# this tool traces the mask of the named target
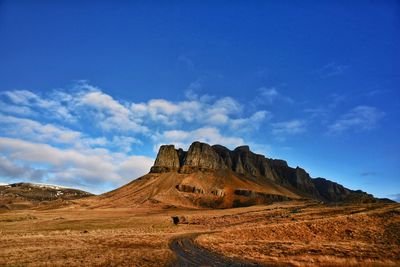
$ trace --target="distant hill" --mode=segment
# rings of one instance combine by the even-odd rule
[[[30,183],[13,183],[15,184],[0,185],[0,210],[7,210],[28,208],[44,204],[49,204],[54,202],[58,202],[60,203],[81,198],[92,196],[93,194],[80,190],[51,185]]]
[[[186,152],[171,145],[161,146],[154,164],[149,173],[120,188],[96,197],[95,205],[100,206],[114,207],[142,205],[157,205],[194,207],[227,208],[298,199],[311,199],[328,203],[366,203],[390,200],[380,200],[360,190],[354,191],[334,182],[321,178],[314,179],[301,167],[291,168],[284,160],[267,158],[262,155],[251,152],[248,146],[241,146],[232,151],[220,145],[211,146],[204,143],[194,142]]]

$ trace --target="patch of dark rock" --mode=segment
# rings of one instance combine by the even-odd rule
[[[347,229],[346,228],[345,233],[348,237],[353,237],[353,231],[349,229]]]
[[[8,205],[4,204],[3,204],[1,205],[0,206],[0,210],[10,210],[11,209]]]
[[[266,201],[282,201],[291,200],[289,197],[280,195],[269,194],[261,192],[251,191],[253,190],[236,189],[234,192],[235,195],[248,197],[251,198],[257,198],[262,199]]]
[[[194,186],[190,185],[182,184],[180,184],[176,186],[176,188],[178,191],[190,193],[204,194],[205,193],[203,189],[202,188],[198,188]]]
[[[243,202],[237,199],[233,201],[232,207],[235,208],[242,207],[246,207],[254,205],[254,202],[252,201],[243,201]]]
[[[171,218],[173,223],[176,225],[181,224],[189,224],[189,221],[187,217],[183,216],[172,216]]]
[[[302,210],[297,208],[292,210],[289,212],[292,214],[300,213],[301,211]]]

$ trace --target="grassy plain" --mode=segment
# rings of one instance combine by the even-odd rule
[[[193,233],[202,233],[195,240],[196,245],[225,256],[236,259],[243,259],[269,265],[318,266],[316,265],[400,266],[400,204],[368,204],[349,206],[327,206],[312,202],[283,202],[270,205],[262,205],[231,209],[217,209],[211,210],[150,207],[120,209],[116,208],[97,209],[75,205],[58,209],[30,209],[0,212],[0,266],[80,266],[84,265],[97,266],[169,266],[176,260],[175,252],[170,249],[170,241],[178,236]],[[189,223],[174,225],[170,218],[175,215],[184,216]]]

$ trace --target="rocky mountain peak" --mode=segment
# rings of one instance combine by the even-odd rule
[[[158,173],[162,172],[177,171],[180,167],[180,161],[179,157],[178,152],[175,148],[174,145],[162,145],[159,150],[158,154],[153,167],[151,168],[151,172]]]
[[[219,156],[214,150],[211,146],[205,143],[198,142],[194,142],[190,146],[184,161],[181,171],[185,173],[193,172],[193,171],[206,169],[207,170],[216,170],[221,169],[226,167],[222,160]]]
[[[245,151],[250,152],[250,149],[248,145],[242,145],[244,146],[240,146],[234,149],[236,150],[233,151]]]
[[[302,167],[291,168],[285,160],[265,158],[265,156],[253,153],[248,146],[240,146],[232,151],[225,147],[220,145],[215,145],[211,146],[205,143],[199,142],[194,142],[190,146],[187,152],[182,149],[175,149],[174,145],[165,145],[161,146],[156,159],[154,165],[151,169],[150,173],[161,173],[170,172],[185,173],[223,171],[233,172],[240,177],[261,183],[271,182],[284,187],[306,197],[328,201],[342,201],[356,194],[355,192],[331,181],[319,178],[314,180]],[[370,200],[374,198],[365,194],[358,193],[357,195],[357,199]],[[363,197],[358,197],[361,194]]]

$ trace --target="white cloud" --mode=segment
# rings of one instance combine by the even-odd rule
[[[143,133],[148,131],[147,127],[140,124],[140,121],[136,119],[133,113],[128,108],[112,98],[112,97],[100,91],[84,91],[80,93],[79,99],[80,99],[77,105],[79,107],[90,107],[95,109],[95,112],[91,113],[97,118],[98,125],[103,129],[107,131],[124,131],[139,132]]]
[[[5,102],[0,100],[0,111],[7,113],[22,115],[27,115],[27,116],[36,114],[33,110],[28,107],[24,106],[19,106],[5,103]]]
[[[256,112],[248,118],[235,119],[231,120],[230,125],[231,128],[237,130],[243,131],[247,131],[250,129],[258,129],[261,123],[272,116],[270,112],[263,110]]]
[[[35,94],[29,91],[25,90],[17,90],[13,91],[7,91],[3,93],[10,98],[10,100],[16,104],[25,105],[30,105],[32,101],[42,102],[40,98]]]
[[[272,115],[268,111],[256,110],[250,115],[242,103],[231,97],[214,97],[206,95],[200,96],[194,93],[183,101],[171,101],[164,99],[151,99],[145,102],[122,101],[114,98],[96,87],[89,85],[84,81],[79,83],[70,91],[57,90],[47,94],[38,94],[25,90],[0,92],[0,126],[3,130],[0,134],[0,179],[8,178],[32,179],[69,186],[78,186],[93,192],[98,192],[118,186],[147,172],[152,164],[154,159],[136,154],[144,147],[170,143],[186,148],[194,141],[200,141],[212,144],[220,144],[233,148],[246,143],[240,136],[256,129]],[[193,84],[192,89],[198,89],[201,84]],[[143,146],[139,151],[138,146]]]
[[[215,144],[220,144],[231,148],[246,144],[242,138],[226,136],[220,133],[219,129],[211,127],[204,127],[206,128],[201,128],[190,131],[176,130],[172,130],[166,131],[161,134],[155,135],[154,138],[157,143],[155,150],[158,150],[158,147],[162,144],[173,144],[177,146],[182,148],[187,149],[192,142],[197,141],[204,142],[212,145]]]
[[[0,156],[0,177],[6,177],[10,179],[21,179],[40,180],[44,178],[46,174],[46,171],[42,169],[38,169],[32,168],[28,166],[22,166],[10,160],[3,156]]]
[[[277,97],[279,94],[276,88],[274,87],[269,88],[263,87],[259,89],[261,93],[261,95],[265,97],[272,98]]]
[[[291,120],[287,121],[274,123],[272,125],[272,131],[274,135],[282,136],[283,135],[289,135],[298,134],[304,132],[306,129],[306,125],[305,121],[301,120]]]
[[[122,185],[130,180],[146,173],[149,169],[153,161],[151,158],[142,156],[127,156],[123,154],[114,154],[105,149],[61,149],[47,144],[33,143],[18,139],[0,137],[0,151],[7,160],[2,162],[0,168],[3,177],[8,175],[17,174],[22,175],[24,171],[10,162],[23,162],[28,166],[30,171],[37,171],[33,166],[38,165],[46,165],[47,180],[42,182],[49,182],[59,184],[79,184],[85,186],[85,188],[92,188],[91,192],[97,192],[99,188],[99,184],[106,183],[116,186]],[[129,176],[129,171],[133,172]],[[132,166],[128,165],[132,162]]]
[[[258,89],[259,92],[259,96],[255,99],[255,103],[258,104],[272,104],[279,101],[279,102],[294,103],[293,99],[280,93],[276,87],[262,87]]]
[[[3,128],[2,134],[5,134],[13,136],[23,136],[25,139],[30,140],[42,142],[67,143],[71,144],[77,142],[82,136],[81,132],[74,131],[61,126],[59,126],[52,124],[44,124],[30,119],[20,118],[12,116],[8,116],[0,114],[0,124]]]
[[[347,113],[343,115],[328,128],[328,133],[332,134],[336,134],[345,132],[350,130],[357,131],[369,130],[375,128],[379,120],[384,116],[384,112],[383,112],[378,109],[374,107],[368,106],[357,106],[351,110]]]
[[[28,115],[36,115],[36,111],[39,111],[49,117],[66,120],[67,121],[74,121],[75,119],[71,112],[64,106],[59,102],[63,99],[58,99],[56,94],[52,97],[46,99],[30,91],[24,90],[17,90],[13,91],[6,91],[0,94],[6,96],[11,103],[8,104],[3,102],[0,104],[4,104],[8,106],[8,111],[3,106],[2,110],[8,113],[14,113]]]
[[[83,120],[88,120],[94,125],[107,132],[118,132],[122,134],[151,134],[149,128],[178,127],[188,123],[195,124],[199,127],[220,127],[243,124],[247,121],[253,124],[262,124],[262,115],[265,111],[259,110],[249,116],[244,115],[244,106],[239,102],[231,97],[214,98],[207,95],[203,96],[193,95],[187,100],[174,102],[163,99],[151,99],[146,102],[139,103],[131,102],[122,102],[103,92],[98,88],[90,85],[85,82],[81,82],[74,87],[74,93],[68,93],[60,90],[52,92],[47,98],[41,97],[34,93],[26,90],[14,91],[8,91],[2,94],[13,103],[14,113],[31,117],[36,111],[40,114],[36,117],[55,118],[59,120],[78,123]],[[253,126],[246,129],[256,129],[258,125]],[[7,108],[2,105],[0,110]],[[3,104],[10,105],[8,102]]]
[[[242,117],[243,105],[231,97],[226,97],[215,99],[207,97],[203,98],[204,97],[192,96],[192,99],[187,101],[173,102],[162,99],[154,99],[150,100],[146,103],[132,103],[130,108],[133,113],[144,121],[151,121],[165,125],[164,126],[175,127],[187,123],[194,123],[206,127],[221,127],[225,126],[230,127],[237,128],[236,125],[243,125],[247,122],[252,124],[256,127],[246,127],[246,129],[250,129],[257,128],[264,118],[267,112],[263,110],[256,112],[249,117]]]
[[[151,158],[143,156],[131,156],[118,165],[118,173],[123,179],[128,181],[141,176],[146,173],[148,173],[150,169],[154,162],[155,161]]]
[[[142,144],[142,141],[139,140],[135,138],[128,136],[114,136],[111,142],[113,146],[117,147],[118,148],[122,151],[126,153],[130,152],[132,149],[132,145],[135,144]]]
[[[195,100],[199,99],[199,97],[197,93],[202,89],[202,85],[200,80],[196,80],[196,81],[190,83],[186,91],[185,92],[185,96],[190,100]]]

